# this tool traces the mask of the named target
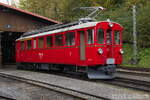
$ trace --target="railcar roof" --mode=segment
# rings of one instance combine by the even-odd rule
[[[98,23],[105,22],[109,22],[107,21],[101,21],[97,22],[89,22],[77,25],[72,26],[70,27],[58,29],[50,31],[40,33],[28,36],[22,37],[21,37],[15,41],[21,40],[25,40],[29,38],[29,39],[32,38],[46,35],[58,33],[62,32],[69,31],[77,29],[82,29],[83,28],[96,26]],[[114,23],[115,23],[122,27],[121,25],[115,22],[111,22]]]
[[[37,34],[29,36],[23,37],[21,37],[18,39],[16,41],[29,38],[34,38],[35,37],[42,36],[50,34],[60,33],[61,32],[70,31],[76,29],[80,29],[88,27],[96,26],[97,23],[100,23],[98,22],[87,22],[89,23],[85,23],[73,26],[65,28],[55,30],[51,31],[49,31]]]

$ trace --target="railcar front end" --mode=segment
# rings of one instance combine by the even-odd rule
[[[118,65],[122,63],[122,56],[123,52],[122,47],[122,33],[123,27],[122,27],[117,23],[109,22],[110,21],[106,22],[101,22],[96,25],[95,29],[95,33],[92,38],[93,35],[87,35],[91,37],[86,38],[89,40],[87,40],[89,44],[86,45],[86,49],[85,53],[86,53],[87,64],[89,65],[88,72],[88,77],[94,79],[111,79],[115,77],[116,67]],[[93,45],[92,43],[91,41],[93,41]]]

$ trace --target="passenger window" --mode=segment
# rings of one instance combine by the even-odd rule
[[[58,46],[63,46],[63,35],[61,34],[59,35],[55,35],[55,45]]]
[[[24,41],[21,41],[21,50],[24,50],[25,49],[25,45]]]
[[[120,44],[120,31],[114,31],[115,44]]]
[[[52,36],[47,36],[46,39],[47,47],[52,47],[53,45],[53,41]]]
[[[36,39],[34,39],[33,42],[33,47],[35,50],[36,46]]]
[[[87,32],[87,44],[93,44],[94,42],[94,30],[92,29],[88,29]]]
[[[31,40],[27,40],[27,48],[28,50],[32,48],[32,44]]]
[[[69,46],[75,45],[75,32],[68,32],[65,34],[66,40],[66,45]]]
[[[38,38],[38,48],[44,48],[44,37],[40,38]]]
[[[104,30],[102,29],[98,29],[97,32],[97,43],[99,44],[103,44],[104,42]]]

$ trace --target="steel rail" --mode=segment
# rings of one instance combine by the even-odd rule
[[[16,99],[4,96],[1,96],[0,94],[0,99],[5,100],[5,99],[8,100],[16,100]]]
[[[98,82],[103,82],[108,84],[115,85],[123,87],[130,88],[136,90],[138,90],[146,92],[150,92],[150,82],[137,80],[135,79],[125,78],[117,77],[113,80],[109,81],[103,80]]]

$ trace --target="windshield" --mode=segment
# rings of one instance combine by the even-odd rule
[[[115,30],[114,33],[114,44],[120,44],[120,31]]]

